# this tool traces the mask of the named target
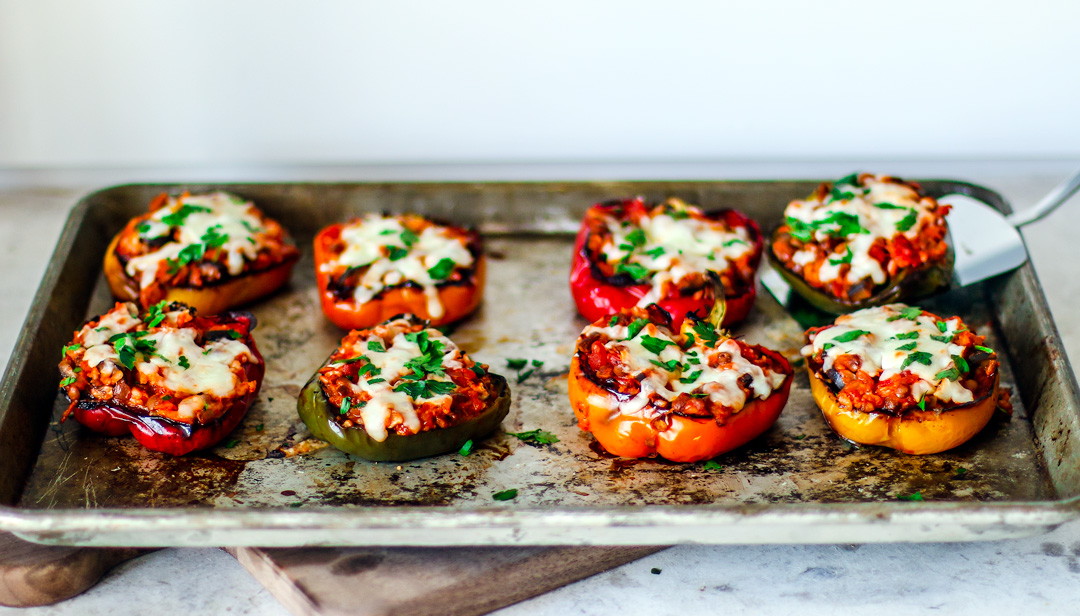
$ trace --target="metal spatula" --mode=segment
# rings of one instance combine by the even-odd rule
[[[955,258],[952,286],[968,285],[1014,269],[1022,265],[1029,258],[1018,228],[1044,217],[1068,200],[1080,187],[1080,170],[1057,186],[1036,205],[1006,216],[983,202],[965,195],[951,194],[937,199],[940,203],[952,205],[952,209],[948,216],[950,240],[954,248]],[[817,311],[806,306],[785,281],[766,262],[762,269],[762,285],[805,326],[804,320],[813,324],[821,320],[818,315],[809,315],[806,310]]]

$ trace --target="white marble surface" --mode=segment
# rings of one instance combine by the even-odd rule
[[[928,613],[987,615],[1020,613],[1075,613],[1080,600],[1080,525],[1077,521],[1040,537],[1005,542],[913,545],[677,547],[502,610],[499,614],[788,614],[831,615],[872,608],[877,615]],[[804,164],[747,163],[681,165],[399,168],[261,169],[228,176],[212,170],[0,171],[0,358],[0,365],[5,365],[68,208],[88,189],[128,180],[241,177],[255,179],[490,179],[831,177],[871,165],[837,162]],[[52,607],[21,610],[0,608],[0,614],[86,614],[118,616],[146,613],[147,605],[164,614],[283,614],[288,613],[226,553],[212,549],[167,549],[120,565],[90,592]],[[1075,198],[1061,212],[1024,230],[1026,240],[1070,357],[1080,357],[1080,280],[1072,250],[1080,223],[1080,198]],[[1080,163],[1076,161],[998,162],[879,162],[872,167],[901,175],[964,178],[996,189],[1019,208],[1032,203]]]

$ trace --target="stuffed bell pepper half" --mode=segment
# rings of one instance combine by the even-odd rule
[[[770,245],[770,260],[778,272],[796,292],[816,307],[833,315],[931,294],[946,289],[952,277],[953,253],[947,241],[948,229],[945,218],[950,208],[925,195],[918,184],[891,177],[863,173],[849,175],[832,184],[824,183],[806,200],[795,200],[786,206],[783,222],[772,233]]]
[[[320,231],[314,242],[317,279],[323,311],[332,322],[344,329],[359,329],[372,327],[398,314],[411,314],[438,326],[458,321],[473,312],[482,300],[485,272],[485,261],[480,234],[468,229],[440,224],[416,215],[387,215],[371,214],[343,224],[335,224]]]
[[[655,303],[671,315],[673,327],[678,328],[689,313],[706,319],[717,297],[717,287],[709,281],[709,271],[719,276],[726,301],[724,327],[739,322],[747,316],[755,299],[755,273],[761,257],[763,241],[757,223],[735,210],[703,211],[674,198],[659,204],[650,204],[638,198],[605,202],[593,206],[587,212],[576,240],[570,282],[572,295],[580,314],[591,322],[633,307],[644,307]]]
[[[777,352],[730,337],[713,325],[690,314],[679,329],[672,328],[670,315],[655,305],[644,308],[630,307],[586,327],[577,341],[569,376],[569,398],[580,428],[592,433],[601,446],[613,455],[636,458],[659,456],[675,462],[691,462],[709,459],[749,442],[774,424],[787,401],[792,381],[792,370],[787,360]],[[722,320],[714,313],[710,316],[714,323]]]
[[[140,313],[135,303],[117,303],[113,309],[84,325],[62,351],[60,387],[71,401],[62,418],[73,415],[77,421],[91,429],[114,437],[129,434],[148,449],[178,456],[215,445],[237,426],[256,397],[266,369],[250,332],[256,321],[248,312],[229,312],[203,318],[185,304],[161,302]]]
[[[286,284],[300,253],[279,223],[267,217],[250,202],[229,193],[216,192],[211,194],[170,196],[163,192],[150,203],[150,212],[133,218],[110,243],[105,256],[104,271],[113,294],[119,300],[136,302],[144,309],[163,301],[186,303],[204,316],[212,315],[266,296]]]
[[[340,346],[302,389],[298,402],[299,415],[315,437],[325,440],[340,450],[373,461],[403,461],[433,456],[458,450],[468,441],[482,439],[495,431],[510,409],[510,392],[505,379],[488,371],[486,365],[474,362],[446,336],[412,315],[401,315],[369,329],[351,331],[342,341]]]
[[[995,351],[985,345],[985,338],[974,333],[957,317],[944,318],[915,307],[895,304],[865,309],[838,317],[833,324],[809,330],[802,354],[806,357],[812,394],[828,423],[841,437],[860,444],[885,446],[911,454],[938,453],[961,445],[985,427],[997,407],[1009,408],[1007,392],[999,391],[999,363]]]

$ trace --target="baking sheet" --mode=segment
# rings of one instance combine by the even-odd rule
[[[254,200],[291,229],[305,253],[287,290],[251,308],[260,321],[255,336],[269,368],[260,396],[239,429],[212,451],[179,458],[148,452],[129,439],[109,438],[57,420],[67,402],[61,395],[51,400],[51,417],[27,478],[17,486],[18,499],[0,522],[32,539],[63,543],[312,545],[334,543],[403,545],[556,543],[797,542],[992,538],[1039,532],[1075,514],[1077,485],[1060,464],[1078,460],[1068,432],[1046,435],[1045,421],[1076,422],[1075,385],[1070,372],[1040,386],[1003,362],[1002,383],[1016,389],[1014,416],[997,415],[978,437],[951,452],[920,457],[849,445],[832,434],[810,397],[805,374],[799,370],[788,405],[776,426],[746,447],[716,459],[723,469],[606,457],[576,425],[566,397],[566,374],[574,342],[585,321],[574,312],[567,282],[574,231],[585,208],[603,198],[641,194],[655,198],[676,194],[706,207],[735,206],[770,227],[789,199],[808,193],[814,182],[735,183],[272,185],[226,187]],[[484,307],[451,334],[464,349],[510,379],[514,402],[503,428],[513,432],[540,428],[557,434],[559,443],[538,446],[501,433],[481,444],[468,458],[455,454],[405,463],[371,463],[328,448],[288,457],[280,453],[308,436],[295,411],[296,394],[343,334],[320,315],[309,246],[314,232],[323,225],[369,210],[412,211],[476,225],[483,231],[491,262]],[[1010,284],[1034,273],[1022,270],[1009,278],[953,292],[921,305],[940,314],[959,314],[998,350],[1016,346],[1018,312],[1035,312],[1042,293],[1001,301]],[[76,231],[94,226],[104,242],[162,186],[117,187],[91,197]],[[751,318],[734,332],[797,359],[803,333],[767,293],[761,291]],[[107,309],[112,301],[96,266],[90,303],[69,320],[60,348],[80,321]],[[967,184],[927,183],[932,192],[963,190],[1001,207],[1000,197]],[[543,360],[543,368],[519,383],[506,358]],[[65,258],[100,261],[94,250],[85,246]],[[1059,345],[1051,322],[1034,320],[1043,327],[1043,339]],[[493,502],[492,493],[517,488],[516,500]],[[1049,355],[1034,374],[1057,372]],[[54,365],[40,379],[55,389]],[[78,511],[106,514],[76,521]],[[923,502],[901,501],[918,493]]]

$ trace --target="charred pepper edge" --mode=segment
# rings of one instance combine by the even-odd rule
[[[326,441],[341,451],[377,462],[392,462],[419,459],[457,451],[469,440],[478,441],[494,433],[510,410],[511,393],[505,378],[500,375],[489,372],[496,395],[480,415],[454,426],[423,431],[412,435],[404,436],[391,432],[383,442],[373,440],[362,427],[343,428],[333,419],[340,411],[330,402],[323,391],[316,371],[301,391],[297,401],[298,414],[314,436]]]
[[[76,421],[90,429],[111,436],[124,436],[129,434],[147,449],[176,456],[212,447],[222,441],[241,421],[257,398],[265,375],[265,361],[258,349],[251,333],[257,322],[254,316],[243,310],[216,315],[222,322],[227,323],[246,321],[248,332],[242,339],[257,361],[245,363],[245,374],[248,379],[257,382],[255,390],[237,399],[220,415],[210,422],[203,424],[187,424],[162,417],[143,413],[125,405],[81,399],[75,403],[73,414]],[[89,423],[98,424],[100,428],[90,428]],[[149,434],[139,428],[144,428],[153,434]]]
[[[905,268],[882,285],[880,290],[870,298],[857,302],[853,302],[834,297],[825,291],[812,286],[803,278],[787,267],[776,255],[772,247],[780,233],[781,223],[774,228],[770,235],[768,254],[769,263],[796,293],[816,308],[834,315],[850,313],[860,309],[922,298],[947,291],[951,284],[955,255],[951,242],[947,244],[947,249],[944,257],[939,261],[927,263],[924,267],[914,268]]]

